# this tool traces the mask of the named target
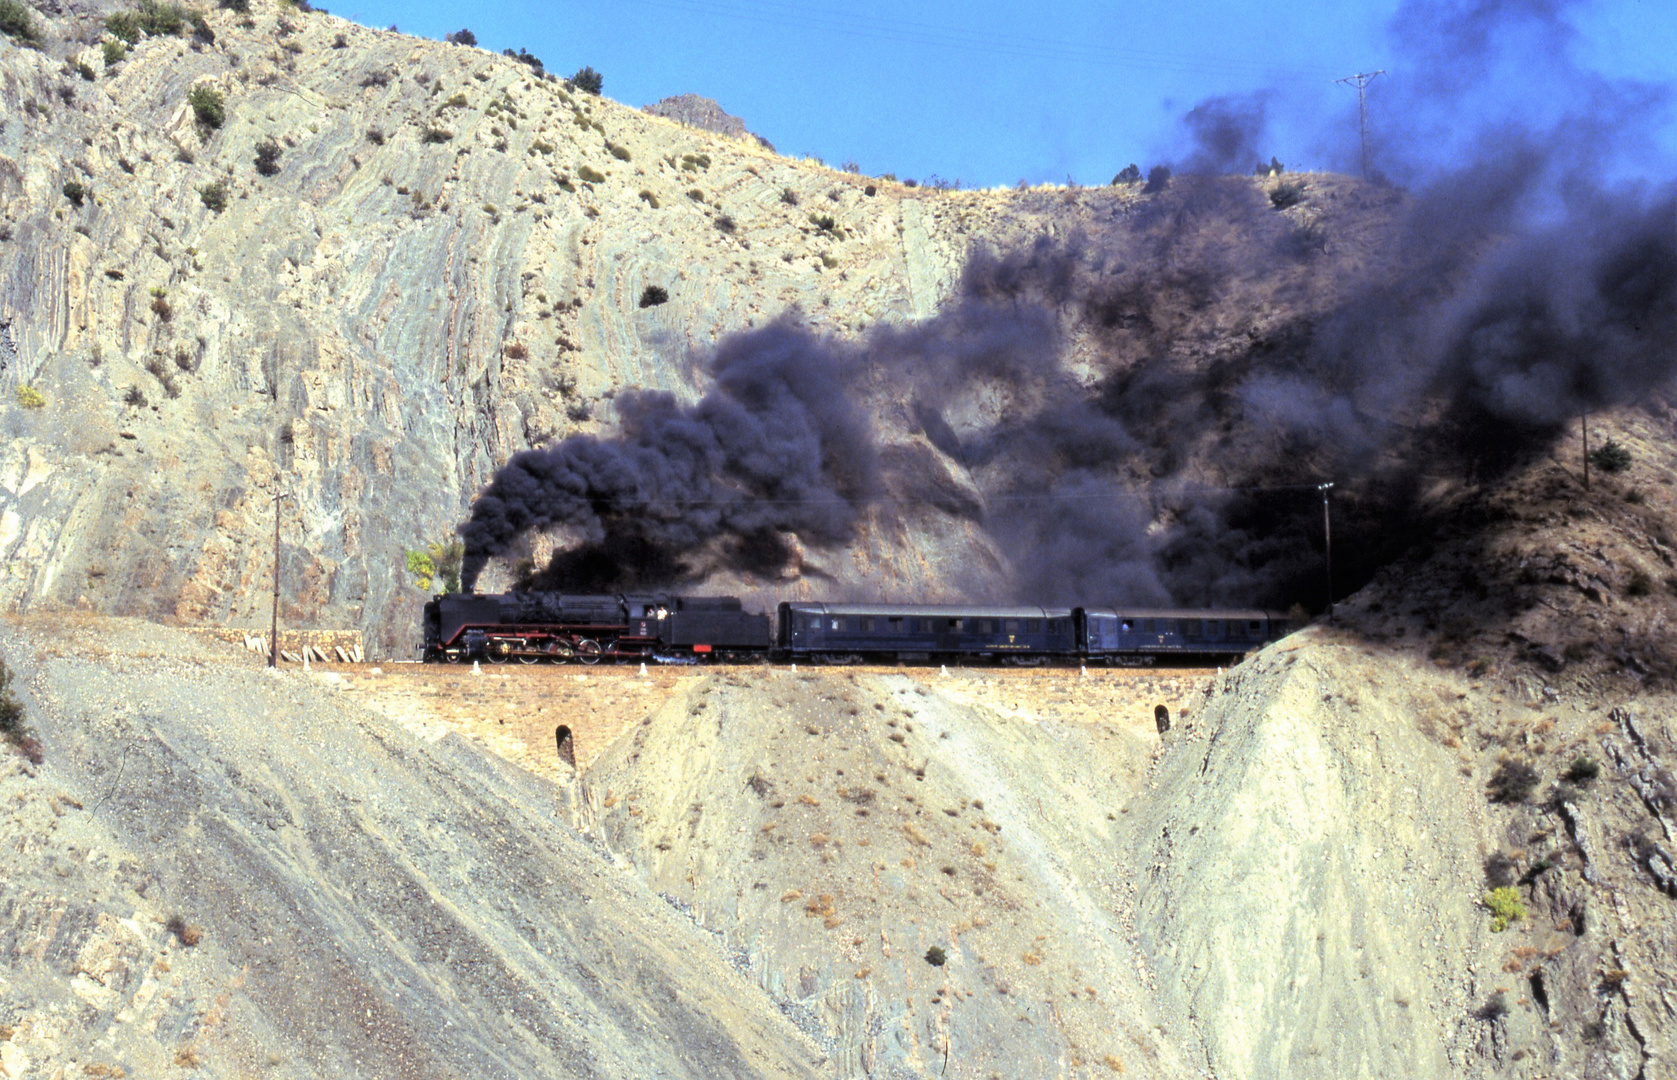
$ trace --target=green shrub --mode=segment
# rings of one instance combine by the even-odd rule
[[[135,11],[142,29],[150,36],[169,36],[183,34],[189,24],[190,14],[186,8],[166,0],[141,0]]]
[[[209,84],[200,84],[190,91],[188,100],[198,122],[205,127],[212,129],[219,129],[225,121],[225,96]]]
[[[25,722],[22,705],[16,698],[11,689],[12,674],[4,661],[0,661],[0,736],[26,756],[34,764],[41,764],[43,756],[40,745]]]
[[[1139,183],[1142,179],[1142,174],[1138,165],[1131,163],[1118,173],[1112,181],[1112,185]]]
[[[680,158],[682,170],[697,172],[703,170],[707,171],[712,159],[707,155],[699,152],[699,154],[685,154]]]
[[[578,169],[578,177],[586,183],[594,184],[602,182],[606,179],[606,175],[595,170],[586,165],[581,165]]]
[[[82,207],[87,193],[87,188],[78,181],[71,180],[64,183],[61,189],[64,196],[76,207]]]
[[[1483,896],[1483,902],[1493,915],[1491,928],[1493,933],[1501,933],[1512,923],[1526,918],[1527,910],[1517,887],[1507,886],[1487,891]]]
[[[213,212],[220,213],[226,208],[228,196],[226,181],[217,180],[196,189],[204,205]]]
[[[280,146],[271,136],[264,139],[256,145],[254,163],[257,172],[264,176],[272,176],[277,174],[280,170],[279,160],[283,152]]]
[[[20,406],[27,409],[41,409],[46,403],[44,396],[38,391],[28,385],[19,385],[15,392],[17,401]]]
[[[468,98],[464,92],[456,92],[444,103],[444,107],[451,108],[464,108],[468,106]]]
[[[1606,443],[1591,451],[1589,457],[1590,463],[1602,472],[1617,474],[1626,471],[1632,463],[1632,458],[1628,449],[1610,438]]]
[[[799,199],[797,193],[789,187],[783,187],[780,196],[780,201],[784,204],[791,206],[798,206]]]
[[[829,233],[835,233],[837,230],[836,220],[830,215],[818,215],[812,213],[809,217],[810,222],[816,226],[819,230]]]
[[[230,10],[239,14],[249,14],[251,9],[250,0],[218,0],[218,6],[225,10]]]
[[[428,593],[435,587],[442,593],[460,592],[460,574],[465,546],[459,540],[445,544],[439,543],[428,544],[424,550],[407,550],[406,555],[407,570],[415,576],[415,585]]]
[[[1530,763],[1509,759],[1499,765],[1487,785],[1487,792],[1491,801],[1508,804],[1524,802],[1541,781],[1541,776]]]
[[[20,0],[0,0],[0,32],[26,43],[35,44],[40,42],[40,32],[35,24],[32,10]]]
[[[647,189],[642,189],[639,193],[639,198],[648,204],[651,208],[655,209],[659,208],[659,200],[653,192]]]
[[[107,69],[113,67],[126,58],[127,46],[121,39],[106,39],[102,44],[103,61]]]
[[[945,950],[939,945],[933,945],[927,951],[924,956],[925,961],[929,964],[935,967],[942,967],[947,961],[947,955]]]
[[[687,190],[686,194],[689,199],[702,204],[706,201],[705,196],[702,190],[695,188]]]
[[[606,147],[613,157],[626,162],[631,160],[631,155],[629,150],[619,145],[614,144],[607,142]]]
[[[365,137],[376,145],[383,145],[386,137],[383,131],[377,127],[372,127],[366,130]]]
[[[1601,764],[1587,755],[1579,755],[1571,763],[1565,775],[1566,780],[1575,784],[1586,784],[1598,778],[1601,771]]]
[[[91,66],[84,62],[80,61],[76,61],[74,65],[77,72],[85,81],[95,81],[97,78],[97,74]]]
[[[453,138],[453,134],[445,129],[436,126],[426,127],[421,136],[421,142],[427,144],[439,144],[449,141]]]
[[[599,95],[603,88],[603,76],[589,66],[584,66],[564,82],[567,90],[577,90],[594,95]]]
[[[717,217],[713,223],[717,230],[726,234],[732,234],[736,229],[736,222],[729,216],[724,214]]]
[[[1282,183],[1269,193],[1269,198],[1274,209],[1283,211],[1304,201],[1305,193],[1302,185],[1294,183]]]
[[[130,45],[137,44],[143,34],[143,29],[140,18],[134,12],[122,11],[107,16],[104,23],[106,30],[122,41]]]
[[[667,290],[660,286],[654,285],[647,285],[639,298],[639,308],[646,308],[659,305],[667,302],[669,298]]]

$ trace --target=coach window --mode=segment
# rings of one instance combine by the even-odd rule
[[[873,617],[862,617],[860,621],[862,626],[860,628],[862,632],[873,632],[875,628],[875,621]]]
[[[887,621],[889,633],[903,633],[905,630],[904,619],[901,617],[889,617]]]
[[[1222,630],[1221,623],[1217,620],[1207,620],[1205,624],[1205,632],[1207,637],[1216,637],[1221,636]]]
[[[1261,636],[1262,627],[1260,621],[1248,621],[1248,627],[1249,635],[1255,638]]]
[[[1183,632],[1187,635],[1197,637],[1202,635],[1202,622],[1199,620],[1188,620],[1183,623],[1184,628]]]
[[[921,630],[921,620],[918,618],[909,618],[907,621],[907,629],[909,633],[919,633]]]
[[[1133,629],[1131,621],[1127,620],[1120,623],[1120,630],[1125,633],[1130,633]]]
[[[820,630],[822,621],[820,615],[815,615],[810,617],[807,628],[811,630]]]
[[[954,631],[962,631],[964,620],[957,618],[947,619],[947,629]]]

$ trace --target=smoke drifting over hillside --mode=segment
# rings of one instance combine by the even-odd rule
[[[554,588],[608,588],[664,585],[725,568],[761,575],[775,575],[793,561],[787,533],[813,544],[836,544],[851,537],[858,509],[876,490],[875,453],[866,418],[850,399],[849,384],[856,372],[855,354],[781,323],[722,343],[710,365],[717,385],[698,403],[684,406],[666,392],[632,391],[618,397],[620,430],[613,439],[579,436],[515,455],[493,478],[460,531],[467,548],[461,579],[470,590],[489,558],[514,554],[529,531],[560,530],[572,543],[543,574]]]
[[[1014,567],[1012,597],[1042,602],[1320,603],[1320,480],[1335,479],[1342,510],[1335,529],[1362,558],[1340,581],[1347,588],[1414,533],[1418,493],[1430,477],[1482,482],[1546,449],[1580,413],[1634,401],[1672,381],[1677,337],[1677,189],[1598,182],[1589,168],[1649,114],[1624,105],[1663,101],[1658,91],[1581,79],[1591,111],[1562,116],[1543,129],[1504,127],[1473,163],[1423,182],[1410,197],[1369,186],[1357,197],[1391,202],[1397,217],[1381,247],[1324,303],[1280,324],[1220,326],[1221,346],[1195,342],[1264,288],[1324,289],[1313,266],[1338,239],[1274,209],[1250,179],[1188,176],[1126,218],[1070,239],[997,254],[975,249],[956,298],[923,325],[875,328],[862,346],[818,337],[787,322],[731,337],[711,360],[717,387],[695,407],[644,392],[622,399],[623,430],[615,439],[576,438],[515,457],[490,485],[465,526],[469,582],[488,557],[514,552],[527,530],[565,528],[576,540],[546,572],[565,587],[675,583],[722,567],[770,578],[792,567],[791,533],[810,546],[844,543],[870,500],[890,497],[889,513],[915,514],[911,480],[879,468],[880,452],[855,394],[865,372],[871,399],[902,402],[925,438],[982,493],[982,505],[939,509],[975,518]],[[1564,4],[1508,2],[1411,6],[1402,17],[1452,29],[1453,39],[1427,38],[1420,72],[1480,49],[1507,28],[1563,31]],[[1190,114],[1199,171],[1249,169],[1264,118],[1263,99],[1208,102]],[[1093,346],[1096,381],[1074,378],[1065,357],[1073,341]],[[972,406],[981,387],[1007,404],[987,412]]]

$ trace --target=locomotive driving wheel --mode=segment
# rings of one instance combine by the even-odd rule
[[[602,647],[599,642],[591,639],[583,639],[577,643],[576,654],[582,663],[591,665],[596,664],[600,661],[603,651]]]
[[[498,664],[505,664],[511,657],[511,644],[504,640],[498,640],[489,641],[486,647],[486,655],[490,662]]]

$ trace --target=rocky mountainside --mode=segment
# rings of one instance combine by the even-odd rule
[[[142,35],[127,50],[102,48],[104,7],[37,13],[41,49],[0,39],[0,378],[7,438],[0,450],[0,598],[13,607],[51,603],[196,623],[265,624],[276,493],[286,623],[360,627],[382,655],[409,654],[422,595],[404,570],[404,550],[450,538],[476,492],[514,452],[572,434],[614,431],[617,397],[630,387],[666,390],[689,402],[706,389],[705,358],[726,337],[788,319],[819,343],[864,345],[878,362],[856,392],[879,445],[883,491],[840,545],[808,550],[779,579],[721,574],[711,585],[770,596],[862,588],[907,600],[1008,589],[1015,556],[982,522],[986,488],[1006,477],[958,444],[1025,410],[1054,410],[1052,394],[972,368],[957,377],[889,356],[978,340],[961,321],[928,322],[961,298],[1033,305],[1020,341],[1052,346],[1052,379],[1092,388],[1118,366],[1167,354],[1208,362],[1252,350],[1332,295],[1335,267],[1355,261],[1379,229],[1389,197],[1334,178],[1306,178],[1306,202],[1272,214],[1257,181],[1235,181],[1209,198],[1142,196],[1139,187],[980,192],[919,189],[779,157],[752,142],[675,124],[547,81],[513,58],[371,29],[262,0],[248,14],[210,10],[201,33]],[[1317,245],[1315,258],[1201,266],[1197,256],[1227,243],[1270,243],[1279,227]],[[1107,284],[1096,300],[1056,298],[1071,273]],[[971,251],[1025,256],[977,278]],[[207,123],[188,101],[200,90],[220,114]]]
[[[666,118],[686,126],[691,126],[738,138],[750,135],[743,120],[726,112],[715,100],[689,93],[667,97],[642,109],[647,114]],[[771,150],[773,146],[760,136],[752,136],[761,145]]]

